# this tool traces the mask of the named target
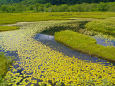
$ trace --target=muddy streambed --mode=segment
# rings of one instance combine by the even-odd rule
[[[95,57],[85,54],[78,52],[67,47],[62,44],[59,43],[55,41],[54,36],[43,34],[39,34],[39,33],[35,35],[34,39],[38,40],[39,41],[48,46],[54,50],[58,51],[62,53],[67,56],[71,57],[75,56],[74,57],[82,60],[89,61],[96,63],[97,63],[97,62],[102,64],[109,65],[112,63],[110,62],[109,62],[106,60],[101,59],[97,57]],[[105,46],[115,46],[115,40],[110,40],[102,37],[94,36],[93,38],[97,39],[96,40],[98,45],[99,44]],[[115,65],[115,63],[113,63],[111,64]]]

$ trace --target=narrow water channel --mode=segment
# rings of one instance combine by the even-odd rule
[[[21,30],[17,31],[5,32],[0,34],[0,52],[4,52],[7,56],[14,56],[16,61],[9,70],[5,78],[8,82],[10,85],[8,86],[15,86],[13,85],[19,86],[17,85],[28,86],[33,85],[33,82],[34,84],[34,86],[38,86],[39,83],[37,82],[43,82],[44,79],[50,80],[47,74],[49,74],[49,76],[53,76],[54,78],[52,78],[53,80],[55,79],[54,74],[60,76],[58,77],[63,79],[68,77],[68,73],[72,76],[79,74],[87,76],[87,74],[92,77],[91,72],[94,73],[98,74],[98,69],[100,72],[99,76],[100,75],[104,76],[105,78],[111,77],[107,80],[112,79],[113,79],[112,76],[109,76],[113,73],[114,75],[114,66],[110,67],[101,65],[102,64],[108,65],[112,64],[111,63],[106,61],[107,60],[103,60],[96,57],[92,57],[88,55],[72,50],[69,48],[55,41],[53,36],[42,34],[36,34],[35,36],[36,31],[42,28],[46,28],[46,26],[49,27],[48,25],[53,23],[54,21],[50,23],[44,22],[40,22],[35,25],[30,25],[25,27],[24,26],[25,30],[22,28]],[[96,63],[102,63],[100,64],[97,64],[89,63],[79,60],[78,59],[78,63],[76,59],[67,58],[67,61],[66,58],[65,60],[66,56],[73,57],[73,56],[79,59],[85,60],[86,61],[90,61]],[[76,79],[72,77],[70,77],[72,79],[70,82],[74,81]],[[35,35],[34,39],[30,37],[34,36],[32,35]],[[62,57],[64,56],[61,54],[65,54],[64,59]],[[85,73],[84,70],[85,69],[88,73]],[[33,79],[34,81],[35,79],[37,83],[34,83]],[[27,83],[27,85],[23,85],[25,84],[26,81]],[[93,72],[89,70],[93,70],[95,72]],[[68,70],[70,68],[73,70]],[[87,67],[89,67],[88,71],[87,68]],[[84,81],[82,78],[81,81]],[[38,40],[39,42],[35,41]],[[43,44],[43,45],[41,44],[42,42]],[[55,51],[55,52],[53,51],[54,49]],[[75,61],[75,62],[73,61],[74,59]],[[110,71],[110,72],[108,71],[109,69]],[[102,77],[101,81],[103,79]],[[60,56],[57,55],[59,54]],[[59,65],[56,64],[58,63]],[[75,76],[78,77],[80,76]],[[65,67],[66,65],[66,69]],[[58,71],[59,69],[59,73]]]
[[[105,46],[114,46],[115,48],[115,40],[108,39],[103,37],[95,36],[92,38],[96,39],[98,45],[99,44]]]
[[[54,40],[54,36],[42,34],[36,34],[34,38],[35,39],[39,41],[48,46],[54,50],[61,52],[65,55],[71,57],[73,57],[74,55],[74,57],[82,60],[89,61],[96,63],[98,62],[99,63],[103,64],[108,65],[112,64],[115,65],[115,63],[108,62],[107,60],[104,60],[97,57],[95,57],[85,54],[82,53],[71,49],[59,43],[58,43]],[[96,39],[98,45],[99,44],[100,44],[104,46],[109,46],[107,45],[115,46],[115,41],[114,40],[108,41],[107,40],[107,39],[96,37],[92,37]]]

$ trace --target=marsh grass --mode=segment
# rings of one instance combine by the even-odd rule
[[[8,70],[8,68],[12,62],[12,58],[10,57],[5,56],[4,53],[0,53],[0,85],[5,82],[3,79],[5,75]]]
[[[84,20],[79,20],[81,21],[76,20],[74,21],[68,22],[60,24],[57,24],[49,27],[45,27],[47,28],[41,32],[42,34],[53,35],[56,33],[54,32],[58,32],[64,30],[71,30],[77,32],[81,29],[84,29],[85,24],[90,21]]]
[[[56,32],[55,35],[55,40],[61,43],[63,43],[63,44],[72,48],[75,50],[80,51],[82,52],[90,55],[93,56],[102,57],[100,58],[106,59],[111,61],[115,61],[115,55],[114,51],[115,53],[115,48],[113,47],[107,46],[107,47],[97,44],[96,45],[96,40],[86,35],[85,35],[75,32],[68,30],[64,30],[66,31]]]
[[[74,18],[72,19],[77,18],[95,18],[102,19],[104,18],[115,17],[115,13],[113,12],[41,12],[37,13],[0,13],[0,24],[10,24],[18,22],[26,22],[37,21],[41,21],[56,20],[60,20],[69,19]]]
[[[82,82],[86,80],[88,84],[89,82],[95,84],[102,86],[101,84],[103,79],[107,78],[107,81],[111,83],[115,84],[114,80],[115,81],[113,76],[115,75],[115,68],[113,65],[112,67],[108,66],[104,66],[103,64],[88,62],[83,61],[79,59],[73,57],[73,58],[64,55],[63,53],[53,50],[49,47],[39,42],[32,38],[31,37],[36,34],[36,31],[41,31],[45,30],[46,27],[49,27],[54,24],[60,23],[62,21],[56,22],[58,21],[41,21],[39,23],[27,26],[25,29],[20,29],[20,31],[16,31],[8,32],[11,33],[7,35],[8,39],[5,39],[4,42],[4,49],[9,50],[16,50],[18,51],[18,55],[20,59],[20,64],[18,60],[16,61],[14,65],[15,65],[19,64],[20,66],[17,68],[13,67],[11,68],[12,70],[8,71],[6,77],[5,75],[5,79],[7,79],[8,84],[18,86],[15,84],[19,83],[19,85],[27,86],[29,82],[30,83],[37,84],[37,81],[36,79],[42,80],[42,83],[38,83],[39,84],[45,83],[44,84],[48,83],[48,86],[53,86],[51,85],[49,85],[49,80],[52,80],[53,85],[56,82],[59,82],[59,85],[64,82],[65,86],[68,86],[73,83],[76,86],[78,85],[83,86],[82,84],[86,82]],[[23,73],[21,74],[16,72],[17,73],[12,73],[15,71],[17,71],[22,68],[23,66],[24,68],[25,69],[20,72]],[[24,76],[28,78],[23,79]],[[3,36],[7,34],[7,33],[4,33]],[[28,75],[28,73],[31,74],[33,75]],[[95,43],[95,40],[92,42]],[[13,43],[13,45],[9,44],[12,43]],[[71,37],[69,34],[69,38]],[[22,74],[23,74],[23,76],[22,78]],[[93,82],[91,80],[92,78]],[[28,82],[25,81],[29,80],[28,81]],[[13,38],[12,40],[10,39]],[[34,78],[35,80],[32,79]]]
[[[20,28],[17,26],[0,26],[0,32],[5,31],[7,31],[16,30]]]
[[[20,57],[23,57],[22,60],[27,59],[25,58],[31,55],[31,60],[30,59],[28,59],[25,61],[23,61],[27,64],[28,68],[27,66],[23,72],[22,70],[22,73],[26,71],[27,72],[33,72],[33,70],[36,70],[37,72],[34,71],[33,75],[31,76],[33,77],[41,79],[45,82],[41,83],[38,84],[40,85],[46,85],[45,81],[50,80],[54,80],[54,78],[57,79],[51,83],[55,83],[57,80],[58,82],[57,75],[59,78],[60,82],[56,83],[57,86],[63,84],[64,81],[65,85],[68,85],[70,81],[76,82],[75,85],[85,83],[89,85],[91,85],[98,82],[101,83],[100,81],[107,77],[108,80],[105,80],[104,82],[105,84],[111,81],[113,84],[114,82],[114,78],[107,73],[109,73],[107,68],[101,65],[97,66],[98,64],[87,63],[76,59],[77,58],[70,58],[66,57],[66,58],[61,54],[57,52],[51,50],[45,46],[37,42],[37,43],[32,40],[31,38],[27,39],[26,38],[24,34],[29,35],[29,37],[32,33],[32,31],[37,30],[41,30],[41,28],[40,26],[42,25],[43,30],[49,31],[48,33],[50,33],[53,35],[56,31],[55,38],[58,41],[63,43],[66,45],[76,49],[85,53],[89,53],[91,55],[97,55],[104,56],[104,58],[109,56],[111,58],[105,58],[108,59],[115,59],[113,56],[115,56],[114,54],[115,50],[113,47],[107,47],[101,46],[96,44],[96,40],[93,39],[85,35],[80,34],[75,32],[69,31],[67,29],[68,28],[74,31],[78,31],[79,29],[78,27],[84,28],[81,23],[76,24],[76,22],[62,25],[60,24],[59,26],[55,25],[50,27],[49,26],[50,23],[46,23],[42,22],[40,24],[31,26],[31,31],[28,30],[22,30],[22,32],[17,35],[17,33],[11,33],[12,36],[11,37],[19,38],[20,35],[21,39],[25,38],[23,39],[25,40],[30,40],[28,41],[23,41],[18,39],[21,45],[18,46],[18,45],[15,38],[14,41],[15,45],[16,43],[16,47],[17,47],[27,44],[28,46],[21,47],[21,49],[19,48],[18,53]],[[73,13],[66,13],[64,12],[60,13],[56,12],[54,13],[14,13],[4,14],[0,14],[0,24],[4,24],[20,22],[30,21],[57,20],[62,20],[66,19],[79,17],[80,18],[104,18],[113,17],[115,13],[87,13],[89,12],[81,13],[77,13],[71,12]],[[20,75],[18,76],[10,71],[9,71],[6,76],[6,79],[9,78],[13,81],[10,81],[9,79],[9,84],[14,84],[14,80],[16,84],[17,82],[18,84],[18,80],[22,79],[22,76]],[[89,75],[92,73],[96,74],[95,73],[99,76],[100,75],[102,75],[102,78],[98,81],[96,82],[92,80],[95,76],[96,75]],[[46,71],[45,69],[44,76],[46,77],[40,77],[44,68],[48,69]],[[34,59],[32,55],[36,55],[38,57],[44,57],[41,59],[35,58]],[[32,54],[23,52],[24,51],[31,51],[31,49],[34,49],[35,50],[30,53]],[[111,74],[111,71],[114,75],[114,68],[112,69],[111,67],[110,72]],[[38,67],[38,66],[42,64],[44,64],[42,68],[41,66],[39,70]],[[23,80],[24,81],[19,84],[25,84],[27,83]],[[85,74],[85,77],[79,78],[83,75],[81,74]],[[33,80],[33,82],[28,78],[26,79],[30,80],[29,82],[35,83]],[[84,68],[86,72],[80,70],[79,68],[83,69],[84,71]],[[84,79],[90,81],[82,82]],[[58,31],[62,31],[60,30],[67,30],[67,31],[58,32]],[[93,80],[98,80],[98,77],[97,77]],[[94,67],[94,71],[90,70]],[[51,71],[55,69],[56,67],[56,71]],[[92,79],[90,80],[89,80],[89,76]],[[49,27],[45,28],[45,25],[47,26]],[[30,64],[27,63],[30,61],[31,61]],[[11,45],[10,47],[6,47],[8,48],[12,47]],[[74,62],[74,64],[70,64],[73,62]],[[15,68],[12,69],[15,71]],[[103,70],[105,71],[107,72],[103,72]],[[53,23],[52,21],[51,26]],[[108,52],[113,51],[110,53]],[[45,63],[48,62],[49,64]],[[16,36],[13,35],[16,34]],[[11,40],[10,40],[11,42],[13,41]],[[36,50],[37,54],[35,52]],[[6,42],[8,41],[7,39]],[[77,48],[76,46],[77,43]],[[26,65],[21,65],[24,66]],[[100,71],[102,72],[97,72]],[[75,76],[72,75],[74,74]],[[48,85],[50,84],[49,82]],[[87,69],[86,67],[87,65]]]
[[[109,19],[97,20],[93,21],[86,24],[86,29],[90,31],[94,31],[102,33],[108,35],[114,36],[115,38],[115,18],[107,18]]]
[[[115,17],[115,13],[113,12],[40,12],[38,13],[0,13],[0,25],[11,24],[18,22],[29,22],[42,21],[57,20],[80,20],[76,18],[85,18],[83,19],[87,18],[102,19],[113,17]],[[4,31],[13,30],[19,29],[18,27],[14,26],[0,26],[0,31]],[[82,25],[84,23],[81,23],[81,27]],[[56,27],[57,29],[57,26]]]

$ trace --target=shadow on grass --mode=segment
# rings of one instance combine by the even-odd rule
[[[42,31],[41,34],[54,35],[55,32],[59,32],[63,30],[71,30],[77,32],[81,29],[84,29],[85,28],[85,24],[89,22],[90,21],[73,21],[75,22],[70,22],[56,25],[49,27],[46,28],[46,30]]]

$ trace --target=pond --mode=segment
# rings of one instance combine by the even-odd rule
[[[94,62],[95,64],[95,62],[98,63],[96,62],[103,64],[108,65],[112,64],[115,65],[115,63],[108,62],[107,60],[104,60],[97,57],[92,56],[85,54],[82,53],[71,49],[59,43],[54,40],[54,36],[42,34],[40,34],[39,33],[35,35],[34,39],[38,40],[39,41],[48,46],[54,50],[61,52],[65,55],[71,57],[73,57],[74,55],[74,57],[82,60]],[[115,46],[115,41],[113,40],[109,41],[111,40],[108,41],[108,39],[101,38],[97,37],[92,37],[96,39],[98,45],[99,44],[106,46],[110,45],[111,46]],[[105,42],[106,41],[108,42]]]

